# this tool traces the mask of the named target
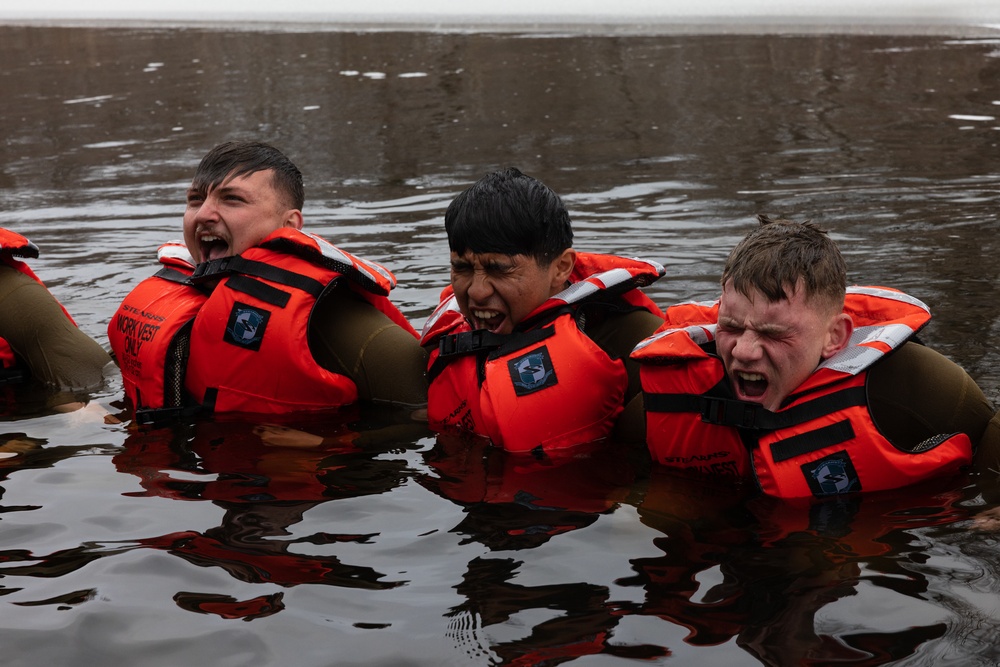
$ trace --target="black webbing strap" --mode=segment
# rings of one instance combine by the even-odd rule
[[[779,412],[768,411],[758,404],[732,399],[690,394],[674,394],[644,393],[644,408],[650,412],[683,412],[700,414],[703,422],[759,431],[771,431],[797,425],[840,410],[866,404],[866,392],[864,387],[853,387],[816,398],[810,401]]]
[[[507,335],[494,333],[481,329],[461,333],[444,335],[439,341],[439,358],[474,354],[484,350],[492,351],[500,347],[506,339]]]
[[[503,343],[488,355],[490,359],[498,358],[517,351],[534,345],[551,337],[555,332],[555,326],[549,326],[525,332],[516,332],[508,335]]]
[[[841,443],[854,438],[855,434],[849,420],[846,419],[827,426],[775,442],[770,447],[773,460],[777,463],[802,455]]]
[[[229,277],[226,281],[225,286],[231,289],[253,297],[258,300],[283,309],[291,298],[291,293],[272,286],[259,280],[241,274],[237,274]]]
[[[176,269],[169,267],[162,267],[154,276],[168,281],[190,285],[191,283],[189,275]]]
[[[192,406],[167,407],[155,408],[140,408],[135,411],[135,421],[138,425],[151,426],[155,426],[166,422],[189,418],[197,416],[201,411],[201,406]]]
[[[516,332],[509,334],[497,334],[484,330],[475,330],[442,336],[439,342],[439,355],[428,370],[428,382],[433,381],[444,369],[448,364],[461,356],[484,353],[487,359],[495,359],[530,346],[547,339],[555,334],[555,328],[550,326],[525,332]]]
[[[240,274],[259,278],[307,292],[315,298],[319,298],[324,288],[323,283],[310,277],[262,262],[246,259],[240,256],[230,256],[198,264],[190,278],[191,282],[196,284],[228,274]]]

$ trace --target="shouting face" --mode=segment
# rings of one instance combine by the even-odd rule
[[[298,209],[289,208],[285,199],[273,185],[272,170],[264,170],[241,176],[229,176],[217,186],[206,190],[192,188],[188,190],[183,226],[185,244],[197,263],[239,254],[256,245],[272,232],[286,226],[298,229],[302,227],[302,215]]]
[[[825,303],[821,299],[808,297],[801,280],[790,293],[788,298],[773,302],[755,288],[749,296],[734,290],[731,281],[724,285],[719,307],[719,317],[716,338],[717,348],[737,398],[761,404],[768,410],[777,410],[788,396],[803,383],[822,361],[847,346],[853,326],[849,317],[838,308]]]
[[[575,263],[575,250],[567,249],[548,265],[541,265],[536,258],[524,254],[510,255],[499,253],[475,253],[467,250],[464,254],[451,253],[451,282],[460,310],[474,329],[485,329],[494,333],[507,334],[528,315],[550,297],[563,290]]]

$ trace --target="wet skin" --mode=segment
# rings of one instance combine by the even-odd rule
[[[451,282],[460,310],[474,329],[485,329],[497,334],[509,334],[522,320],[550,297],[563,290],[575,263],[575,250],[568,249],[547,265],[542,265],[533,257],[521,254],[513,255],[498,253],[475,253],[468,250],[462,254],[451,252]]]
[[[825,305],[817,298],[808,299],[801,282],[789,293],[789,298],[773,302],[755,288],[749,296],[737,292],[730,281],[723,288],[719,309],[719,321],[716,336],[717,348],[737,398],[760,404],[770,410],[777,410],[788,396],[809,377],[821,361],[841,350],[849,341],[853,325],[849,317],[833,306]]]
[[[190,188],[187,193],[187,202],[183,223],[184,242],[197,263],[227,256],[237,255],[256,245],[272,232],[286,226],[301,230],[302,222],[301,210],[289,208],[286,200],[273,185],[272,170],[263,170],[247,175],[227,178],[216,187],[206,190]]]

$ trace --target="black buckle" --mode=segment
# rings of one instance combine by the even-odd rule
[[[203,282],[217,277],[230,271],[230,265],[237,256],[228,256],[225,257],[200,263],[195,267],[194,271],[189,278],[191,282],[196,283]]]
[[[439,357],[474,353],[482,350],[498,348],[505,336],[494,334],[483,328],[471,331],[446,335],[439,340]]]
[[[760,405],[748,402],[702,396],[701,417],[703,422],[740,428],[753,429],[759,428],[759,416],[763,409]]]
[[[179,407],[147,408],[142,408],[135,410],[135,420],[136,424],[144,426],[155,426],[163,423],[196,416],[201,410],[200,406],[183,406]]]

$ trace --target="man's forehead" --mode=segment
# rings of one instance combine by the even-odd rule
[[[263,175],[274,170],[268,169],[262,169],[241,172],[239,168],[235,168],[220,178],[212,179],[207,175],[196,176],[191,187],[193,189],[202,189],[208,192],[219,189],[240,187],[250,180],[259,175]],[[271,185],[271,179],[258,179],[259,183],[255,183],[255,187],[263,185]]]
[[[467,250],[463,253],[458,253],[451,250],[451,257],[452,261],[462,261],[474,264],[488,264],[492,263],[519,264],[533,259],[529,256],[524,254],[510,254],[499,252],[475,252]]]

